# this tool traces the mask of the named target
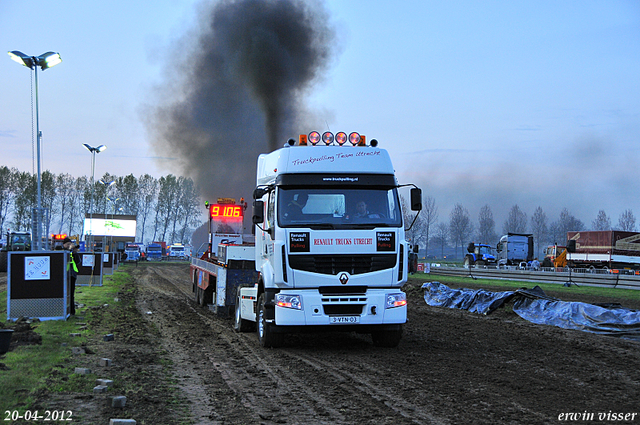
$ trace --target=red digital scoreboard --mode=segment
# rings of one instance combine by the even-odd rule
[[[209,204],[210,218],[214,221],[242,221],[244,209],[242,205],[226,204]]]

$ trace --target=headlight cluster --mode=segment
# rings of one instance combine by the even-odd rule
[[[386,299],[386,304],[385,308],[387,309],[404,306],[407,304],[406,298],[406,294],[404,293],[396,293],[394,294],[387,294]]]
[[[291,309],[302,310],[301,296],[297,295],[277,294],[275,296],[275,302],[278,307],[291,308]]]

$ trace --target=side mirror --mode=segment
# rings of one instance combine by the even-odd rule
[[[567,246],[566,248],[567,252],[571,253],[575,253],[576,251],[576,240],[568,240],[567,242]]]
[[[410,193],[411,199],[411,210],[414,211],[421,211],[422,209],[422,194],[421,189],[417,188],[412,188]]]
[[[254,190],[253,195],[253,199],[259,199],[263,197],[269,190],[267,187],[258,187]]]
[[[264,222],[264,201],[258,200],[254,200],[253,202],[252,223],[255,225],[260,224]]]
[[[417,244],[412,247],[413,248],[413,252],[417,254],[419,253],[419,245]]]

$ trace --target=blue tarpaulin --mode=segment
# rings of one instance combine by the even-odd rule
[[[462,309],[481,314],[488,314],[509,302],[513,302],[513,311],[524,319],[537,324],[551,325],[567,329],[575,329],[595,333],[621,337],[640,341],[640,311],[626,309],[621,307],[602,306],[578,302],[566,302],[546,295],[542,289],[537,286],[530,290],[520,289],[515,291],[493,292],[480,289],[452,289],[438,282],[427,282],[422,287],[427,305]]]

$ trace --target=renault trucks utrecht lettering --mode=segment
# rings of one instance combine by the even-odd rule
[[[282,346],[286,334],[311,329],[354,331],[371,334],[374,344],[380,346],[395,346],[399,343],[407,316],[406,295],[400,290],[407,279],[410,247],[405,238],[405,230],[397,182],[388,152],[377,147],[377,140],[366,145],[364,136],[313,132],[299,137],[299,144],[292,140],[284,148],[258,156],[257,186],[254,192],[252,221],[256,229],[254,258],[258,279],[253,285],[237,288],[234,326],[237,331],[248,331],[256,327],[260,344],[266,347]],[[411,207],[415,212],[421,209],[421,191],[414,186],[411,190]]]

